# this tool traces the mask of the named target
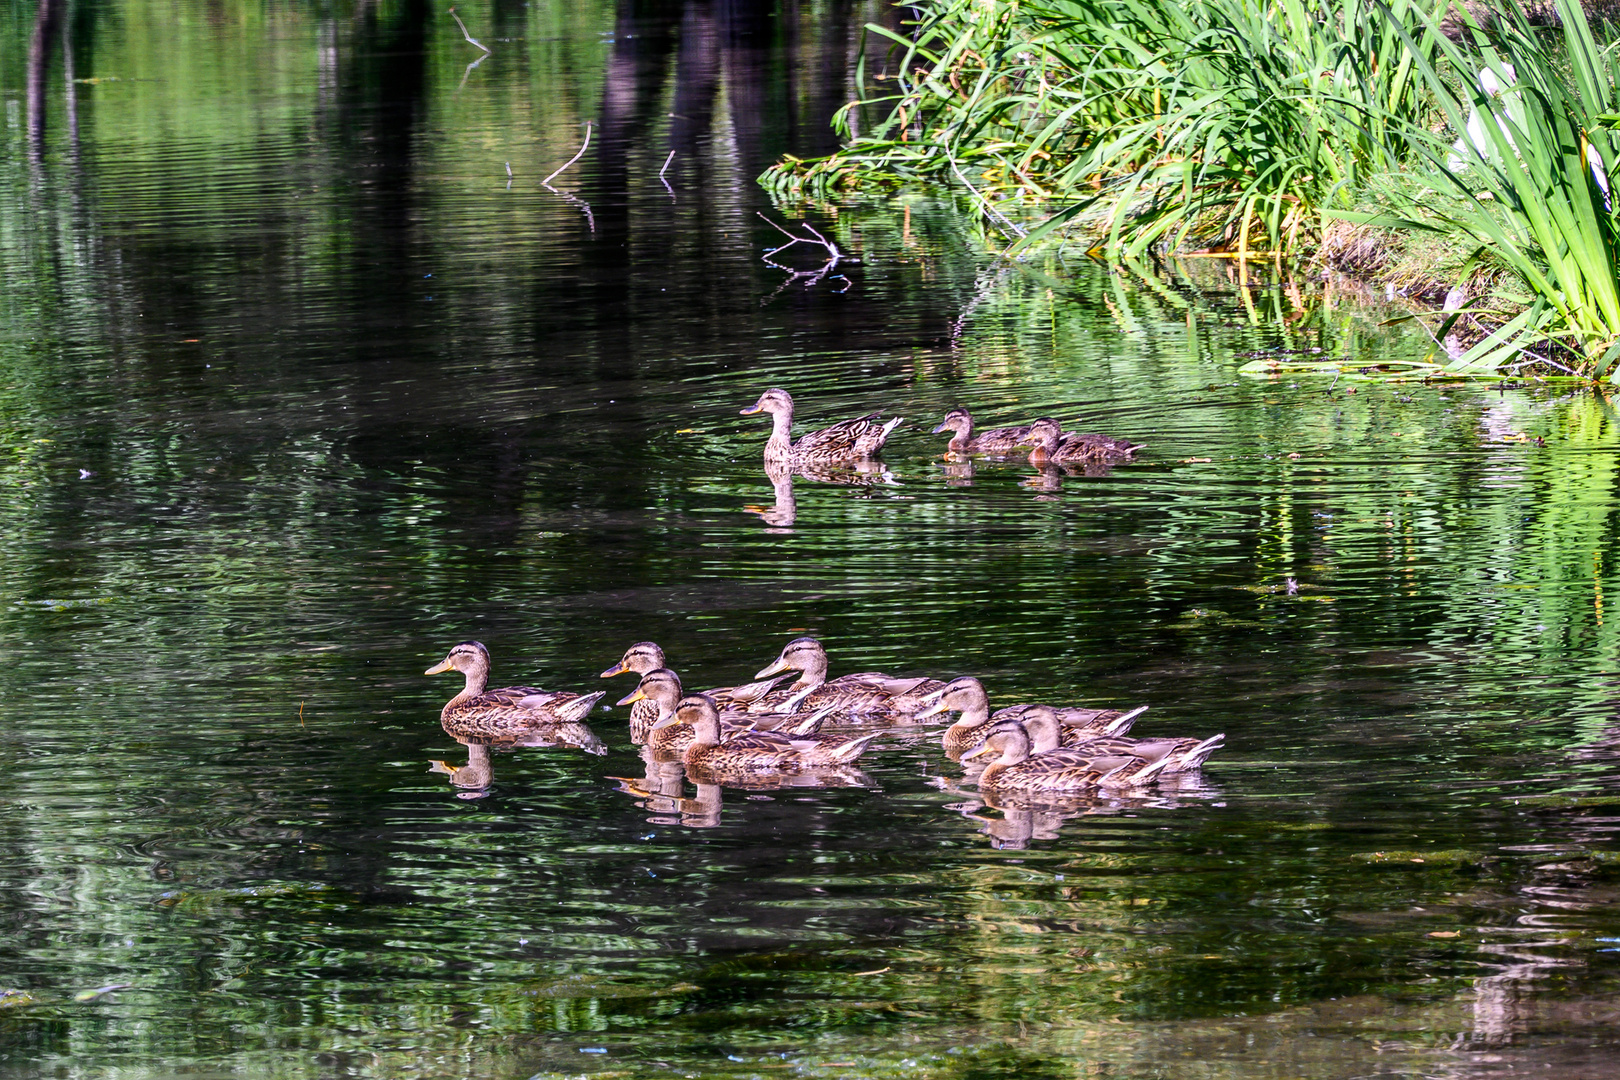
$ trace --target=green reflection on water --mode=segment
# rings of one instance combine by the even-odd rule
[[[1614,421],[1606,397],[1565,387],[1342,383],[1238,375],[1252,352],[1411,360],[1427,345],[1342,287],[1239,286],[1213,269],[988,264],[947,201],[916,195],[831,209],[771,208],[747,180],[797,137],[853,69],[853,28],[885,10],[828,2],[751,16],[695,5],[458,8],[494,55],[478,67],[450,19],[412,4],[350,9],[117,4],[77,9],[71,25],[77,78],[75,144],[56,55],[38,164],[21,123],[9,127],[0,222],[0,720],[10,768],[0,806],[0,1069],[20,1075],[755,1075],[1010,1076],[1085,1074],[1279,1076],[1485,1070],[1485,1057],[1579,1074],[1614,1049],[1604,1018],[1615,991],[1613,677]],[[419,672],[465,636],[491,644],[498,680],[586,690],[631,640],[656,638],[692,686],[737,682],[805,631],[826,640],[835,669],[982,676],[994,699],[1152,706],[1138,733],[1228,733],[1203,783],[1060,808],[987,807],[929,737],[898,737],[863,762],[872,787],[723,792],[687,814],[615,786],[642,773],[617,710],[594,718],[612,754],[498,753],[489,797],[463,800],[426,763],[464,753],[434,723],[446,690]],[[893,484],[793,483],[791,524],[746,513],[779,497],[758,467],[764,431],[735,413],[777,382],[795,390],[807,424],[881,407],[909,418],[885,454]],[[1149,443],[1139,463],[1085,476],[993,463],[946,469],[928,429],[959,402],[989,425],[1050,414]],[[852,253],[849,292],[793,286],[756,258],[773,236],[753,212],[808,214]],[[9,101],[27,68],[33,13],[9,8],[0,20]],[[573,152],[587,117],[601,141],[560,198],[534,182]],[[674,147],[671,190],[655,180]]]

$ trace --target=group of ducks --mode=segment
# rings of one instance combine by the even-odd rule
[[[1164,776],[1197,771],[1225,737],[1133,739],[1127,733],[1146,707],[1126,712],[1033,704],[1016,705],[992,712],[984,686],[973,676],[944,681],[867,672],[827,679],[827,653],[816,638],[793,639],[750,683],[688,694],[657,644],[637,642],[601,678],[633,673],[641,676],[637,689],[616,703],[630,706],[629,729],[632,740],[667,760],[681,760],[695,780],[754,782],[772,775],[789,775],[853,764],[884,731],[923,724],[947,713],[958,714],[941,737],[947,754],[956,760],[989,759],[977,779],[981,790],[1056,794],[1141,788]],[[447,734],[476,747],[502,746],[567,744],[602,754],[606,749],[583,722],[604,692],[581,694],[524,687],[488,688],[490,653],[479,641],[463,641],[426,674],[460,671],[466,686],[442,709],[441,722]],[[798,677],[783,686],[789,671]]]
[[[995,428],[975,434],[973,417],[965,408],[952,409],[932,433],[952,432],[947,448],[948,454],[958,457],[976,454],[1008,456],[1027,450],[1030,464],[1090,464],[1128,461],[1145,445],[1106,435],[1065,432],[1056,420],[1043,417],[1025,425]],[[771,413],[774,427],[763,452],[767,466],[807,467],[853,465],[874,459],[902,418],[883,420],[877,411],[791,439],[795,403],[787,391],[775,387],[764,392],[753,405],[741,410],[741,415]]]

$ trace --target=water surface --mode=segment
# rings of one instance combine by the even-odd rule
[[[9,8],[0,23],[6,115],[0,274],[0,726],[8,768],[0,828],[0,1069],[14,1076],[1075,1076],[1599,1075],[1612,1069],[1617,982],[1616,841],[1615,425],[1604,390],[1546,383],[1449,384],[1239,373],[1253,356],[1347,357],[1366,367],[1425,355],[1425,334],[1340,284],[1241,284],[1211,265],[1112,270],[1071,254],[1014,266],[994,261],[953,199],[919,194],[777,208],[751,182],[779,154],[829,151],[826,117],[853,79],[858,26],[893,14],[870,4],[458,4],[479,53],[447,14],[424,7],[113,3],[74,6],[37,49],[34,12]],[[436,723],[452,684],[420,674],[464,637],[490,645],[497,680],[590,691],[630,641],[656,639],[693,687],[743,681],[803,633],[822,638],[838,671],[981,676],[995,699],[1151,707],[1138,734],[1228,735],[1202,780],[1059,810],[989,807],[928,736],[897,736],[862,761],[866,785],[650,795],[620,710],[595,714],[607,756],[534,748],[496,755],[484,798],[427,769],[467,755]],[[772,384],[793,390],[807,424],[879,409],[908,418],[885,452],[891,483],[770,485],[759,464],[766,425],[736,413]],[[1046,414],[1148,443],[1138,463],[1090,475],[1043,474],[1014,463],[947,469],[930,428],[959,403],[990,425]],[[825,279],[791,278],[759,257],[783,239],[760,216],[813,223],[851,256]],[[578,150],[590,121],[592,147],[547,190],[539,181]],[[802,245],[776,258],[812,270],[821,257]]]

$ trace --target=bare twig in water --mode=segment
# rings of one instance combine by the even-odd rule
[[[663,180],[668,169],[676,153],[676,150],[671,150],[665,162],[658,175],[659,179]]]
[[[958,178],[980,202],[998,228],[1010,237],[1015,236],[1021,238],[1026,235],[1025,230],[1009,219],[993,206],[987,198],[975,188],[961,171],[954,158],[948,156],[947,160]]]
[[[462,30],[465,40],[476,47],[480,48],[487,56],[493,52],[489,48],[471,37],[464,23],[456,13],[455,8],[451,7],[449,12]]]
[[[580,159],[588,148],[591,136],[591,121],[586,121],[586,132],[584,141],[578,152],[568,161],[543,180],[542,184],[549,187],[551,180],[564,171]]]
[[[830,277],[833,280],[844,280],[844,288],[833,291],[841,293],[849,289],[853,283],[845,275],[831,273],[845,257],[833,242],[829,240],[807,223],[800,223],[810,236],[797,236],[768,218],[761,212],[759,217],[788,238],[788,242],[766,251],[761,258],[768,265],[788,272],[790,276],[770,295],[762,303],[767,303],[792,283],[803,280],[807,289]],[[800,270],[774,262],[771,256],[798,243],[821,245],[827,253],[827,260],[821,267],[810,270]]]

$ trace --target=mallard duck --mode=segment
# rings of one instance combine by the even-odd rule
[[[946,729],[942,737],[944,749],[953,756],[982,744],[990,732],[992,723],[1018,719],[1032,709],[1045,709],[1060,723],[1062,739],[1066,745],[1076,743],[1086,737],[1124,734],[1147,706],[1124,712],[1118,710],[1058,709],[1048,706],[1022,705],[1008,707],[991,714],[987,695],[980,679],[961,676],[925,697],[930,706],[916,717],[920,720],[946,712],[961,712],[960,718]]]
[[[954,433],[947,445],[948,453],[960,455],[977,453],[1000,454],[1014,453],[1029,444],[1030,425],[1024,425],[991,429],[974,436],[972,416],[966,409],[956,408],[947,413],[944,419],[931,433],[936,434],[949,430]]]
[[[490,656],[486,647],[478,641],[463,641],[452,648],[445,660],[424,672],[429,675],[455,670],[465,675],[465,687],[443,707],[440,721],[447,734],[462,740],[507,743],[565,743],[603,754],[607,750],[582,722],[605,692],[583,695],[565,691],[550,692],[528,686],[486,689],[490,667]]]
[[[981,772],[978,783],[981,790],[1014,790],[1051,793],[1079,792],[1094,788],[1123,789],[1141,787],[1153,782],[1167,766],[1168,757],[1154,763],[1133,755],[1088,755],[1081,751],[1063,750],[1032,756],[1030,736],[1021,723],[1007,722],[995,726],[982,745],[963,754],[962,761],[986,755],[1000,755]]]
[[[1194,738],[1139,739],[1099,734],[1088,735],[1062,725],[1056,711],[1049,706],[1034,705],[1026,708],[1019,719],[1030,736],[1032,754],[1041,755],[1061,749],[1065,752],[1093,757],[1100,755],[1129,755],[1139,757],[1151,763],[1170,757],[1162,771],[1163,776],[1196,770],[1224,743],[1224,734],[1218,734],[1202,741]]]
[[[699,693],[681,698],[674,714],[659,721],[654,730],[678,724],[690,725],[694,734],[682,757],[689,769],[714,774],[771,772],[789,772],[820,766],[845,764],[856,760],[879,732],[848,739],[834,735],[817,735],[804,738],[792,738],[768,732],[741,732],[722,741],[719,713],[712,699]]]
[[[875,456],[884,444],[889,434],[903,419],[898,417],[880,423],[880,413],[875,412],[806,434],[795,443],[790,439],[795,405],[787,391],[774,387],[764,392],[754,405],[741,410],[740,416],[767,412],[773,415],[773,429],[764,451],[765,461],[794,465],[837,464],[864,461]]]
[[[1098,434],[1063,433],[1060,423],[1050,418],[1039,418],[1030,425],[1027,441],[1031,448],[1029,458],[1030,464],[1118,462],[1130,460],[1146,444],[1133,444],[1126,440]]]
[[[658,669],[644,674],[636,690],[616,704],[621,705],[634,705],[651,704],[654,714],[652,722],[637,742],[644,742],[653,749],[669,753],[682,753],[693,739],[693,729],[685,724],[659,726],[658,722],[674,714],[683,695],[681,681],[676,673],[668,669]],[[772,730],[789,737],[809,737],[818,733],[828,710],[815,713],[777,714],[753,714],[736,711],[726,711],[719,714],[722,741],[742,732]]]
[[[819,709],[834,706],[834,716],[853,722],[907,722],[915,719],[925,706],[924,698],[945,685],[940,681],[924,677],[901,678],[873,672],[845,675],[829,682],[826,678],[828,662],[824,647],[813,637],[801,637],[789,642],[775,661],[757,674],[755,678],[763,678],[785,671],[799,671],[799,679],[786,687],[772,691],[761,703],[748,706],[751,712],[768,707],[775,711],[790,712],[800,708]]]
[[[642,676],[659,669],[668,670],[664,651],[653,641],[641,641],[628,647],[619,663],[601,673],[600,678],[612,677],[631,671]],[[739,686],[710,689],[703,692],[714,698],[722,709],[740,709],[764,698],[785,676]],[[660,716],[658,703],[646,698],[639,698],[631,708],[630,731],[632,740],[637,743],[644,742],[651,727]],[[785,699],[788,695],[782,694],[778,700]]]

